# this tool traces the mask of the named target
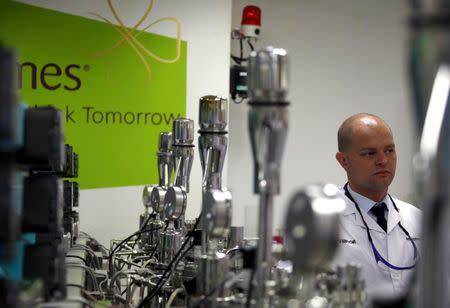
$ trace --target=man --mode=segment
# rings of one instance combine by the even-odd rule
[[[335,157],[347,174],[348,183],[342,188],[347,207],[341,218],[341,230],[338,251],[332,265],[359,264],[361,267],[362,278],[366,283],[366,290],[369,298],[378,297],[390,297],[402,295],[407,289],[417,261],[420,229],[421,211],[412,205],[390,196],[388,189],[395,175],[397,158],[392,132],[388,125],[379,117],[371,114],[361,113],[352,116],[344,121],[338,131],[338,151]]]

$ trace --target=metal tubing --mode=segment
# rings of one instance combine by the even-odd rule
[[[259,236],[257,260],[256,285],[256,295],[259,301],[264,301],[259,304],[266,304],[267,295],[266,282],[271,279],[272,247],[273,204],[273,195],[269,193],[261,193],[260,197],[258,234]]]
[[[417,187],[420,203],[424,205],[422,229],[422,257],[419,269],[419,307],[447,307],[449,302],[448,290],[449,246],[448,223],[450,219],[449,188],[448,152],[450,147],[449,140],[449,106],[448,102],[450,95],[450,66],[446,63],[442,63],[436,75],[424,124],[419,153],[414,162],[417,180]]]
[[[287,53],[284,49],[268,47],[259,51],[251,53],[248,64],[248,90],[250,99],[249,103],[250,107],[248,119],[250,138],[254,163],[254,192],[260,195],[259,220],[258,231],[259,237],[257,253],[257,265],[254,282],[255,287],[255,294],[258,300],[259,306],[270,306],[273,296],[268,290],[268,285],[271,284],[272,244],[273,196],[280,193],[280,167],[286,139],[288,125],[286,96],[288,87]]]
[[[159,136],[159,140],[158,145],[159,149],[157,153],[158,168],[159,182],[159,187],[168,187],[170,184],[170,180],[173,167],[172,164],[172,132],[161,132]]]

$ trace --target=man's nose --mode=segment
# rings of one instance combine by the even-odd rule
[[[377,159],[376,161],[377,165],[383,165],[387,164],[388,159],[386,154],[382,151],[380,151],[382,152],[377,155]]]

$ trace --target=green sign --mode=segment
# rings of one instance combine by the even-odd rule
[[[15,49],[18,55],[17,69],[20,95],[23,102],[30,106],[52,105],[64,111],[66,142],[72,145],[80,157],[79,182],[82,189],[137,185],[157,182],[156,156],[159,131],[170,131],[172,122],[176,117],[186,115],[186,43],[179,38],[181,24],[173,17],[160,18],[156,23],[163,22],[177,31],[176,39],[133,29],[145,29],[147,25],[155,22],[149,13],[148,22],[142,20],[126,28],[115,11],[116,20],[110,21],[99,15],[102,21],[98,21],[6,0],[1,0],[0,5],[0,42]]]

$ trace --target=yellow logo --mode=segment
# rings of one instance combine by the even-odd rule
[[[121,39],[111,46],[91,56],[95,59],[102,57],[108,54],[121,45],[126,42],[131,47],[142,62],[146,70],[148,82],[152,77],[150,66],[145,55],[154,59],[159,62],[168,64],[177,62],[179,60],[181,53],[181,24],[177,18],[173,17],[166,17],[160,18],[139,30],[138,29],[145,21],[153,8],[154,0],[150,0],[146,9],[143,15],[131,29],[125,26],[111,0],[107,0],[108,5],[118,25],[115,24],[106,18],[96,13],[91,13],[91,14],[112,25],[115,31],[116,31],[121,35]],[[174,22],[176,29],[176,56],[172,59],[166,59],[157,55],[152,52],[138,40],[138,36],[143,32],[155,25],[164,21]],[[113,62],[109,62],[108,77],[111,78],[111,69]]]

